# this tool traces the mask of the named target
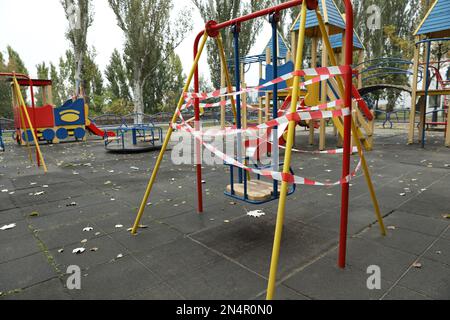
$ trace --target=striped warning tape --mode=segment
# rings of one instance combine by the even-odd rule
[[[255,135],[256,130],[265,130],[276,127],[281,127],[287,124],[291,121],[299,122],[301,121],[312,120],[327,119],[346,116],[350,115],[350,108],[344,108],[342,109],[327,111],[320,110],[316,111],[303,111],[295,113],[289,113],[276,119],[270,121],[266,123],[258,125],[258,126],[245,129],[240,129],[226,128],[225,130],[219,129],[210,129],[206,131],[196,131],[196,135],[207,136],[218,136],[242,134]],[[341,105],[342,101],[337,100],[317,107],[327,108],[336,107]],[[181,124],[172,124],[173,128],[180,131],[185,122],[182,117],[181,112],[178,113],[181,120]]]
[[[185,124],[180,129],[189,133],[207,149],[213,154],[226,163],[233,166],[258,175],[278,181],[288,182],[289,184],[316,186],[325,186],[330,187],[349,183],[352,178],[356,176],[361,167],[361,160],[356,168],[352,173],[336,182],[321,182],[290,174],[269,170],[263,170],[249,167],[224,153],[215,147],[203,141],[200,136],[196,135],[195,129]]]
[[[332,67],[328,67],[314,68],[294,71],[281,76],[273,80],[266,82],[266,83],[256,87],[247,88],[237,92],[229,92],[228,88],[222,88],[213,92],[209,93],[184,93],[184,99],[194,99],[205,100],[211,98],[216,98],[226,96],[235,96],[240,95],[244,93],[254,92],[271,86],[285,81],[291,79],[296,76],[311,76],[315,77],[298,85],[301,87],[309,85],[327,80],[331,78],[339,75],[343,75],[351,72],[351,69],[345,66],[336,66]]]

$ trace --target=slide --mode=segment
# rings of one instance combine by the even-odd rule
[[[93,134],[101,137],[105,137],[105,131],[104,131],[99,128],[92,122],[90,122],[90,123],[87,127],[88,130]],[[114,132],[107,132],[107,136],[110,137],[114,137],[116,136]]]

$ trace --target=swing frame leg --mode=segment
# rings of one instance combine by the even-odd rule
[[[200,47],[189,75],[188,79],[184,88],[183,93],[180,98],[176,111],[175,111],[167,134],[161,150],[156,163],[151,177],[146,189],[145,194],[135,221],[134,225],[132,229],[131,234],[136,235],[143,215],[154,184],[164,156],[171,138],[173,131],[172,125],[176,123],[178,112],[180,111],[184,101],[184,93],[188,92],[191,83],[202,53],[204,49],[206,42],[208,38],[208,34],[204,32]]]
[[[283,181],[279,195],[280,196],[273,247],[269,279],[267,291],[267,300],[273,300],[275,292],[276,283],[279,260],[282,234],[285,217],[285,210],[288,188],[288,182]],[[301,20],[299,41],[297,45],[295,70],[299,70],[302,69],[303,52],[305,39],[307,8],[306,1],[303,1],[301,8]],[[295,121],[290,121],[289,124],[288,134],[283,171],[284,174],[289,174],[290,170],[292,150],[294,142],[294,137],[296,124]],[[300,77],[295,75],[294,80],[291,107],[291,113],[295,113],[299,95],[299,91]]]

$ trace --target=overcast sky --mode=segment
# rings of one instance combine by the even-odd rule
[[[70,43],[66,40],[65,35],[68,25],[60,0],[0,0],[0,50],[5,53],[7,45],[11,45],[20,55],[24,61],[28,70],[32,76],[36,76],[36,65],[44,61],[57,64],[59,59],[70,46]],[[88,33],[88,45],[96,47],[97,57],[96,61],[103,71],[109,61],[112,51],[116,48],[122,51],[124,40],[122,31],[117,27],[115,15],[110,8],[107,0],[93,0],[95,13],[94,22]],[[197,11],[193,9],[193,20],[194,24],[192,32],[186,35],[185,40],[177,51],[181,58],[186,73],[190,70],[192,62],[192,47],[196,34],[203,29],[204,23]],[[267,32],[263,32],[262,41],[252,49],[251,54],[261,53],[268,39]],[[181,10],[187,6],[193,8],[191,2],[186,0],[174,0],[176,10]],[[205,56],[200,71],[209,77]],[[256,73],[252,71],[252,76]]]

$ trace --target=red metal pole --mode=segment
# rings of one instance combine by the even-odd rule
[[[230,26],[248,21],[259,17],[268,15],[275,12],[282,11],[295,6],[300,6],[303,2],[303,0],[293,0],[295,1],[290,1],[268,8],[255,12],[249,14],[241,17],[217,24],[211,27],[211,30],[218,31],[225,28]],[[317,2],[317,0],[306,0],[309,9],[313,8]]]
[[[345,56],[345,63],[348,69],[344,77],[345,85],[345,105],[351,109],[352,107],[352,75],[353,53],[353,8],[350,0],[344,0],[346,12],[346,23]],[[347,244],[348,223],[349,201],[349,182],[342,184],[341,215],[340,235],[339,254],[339,259],[338,264],[340,268],[345,268],[346,264]],[[351,111],[349,116],[344,117],[344,144],[343,167],[343,177],[348,177],[350,173],[351,140],[352,122]]]
[[[203,213],[203,204],[202,181],[202,175],[201,152],[201,145],[195,139],[196,149],[196,156],[195,160],[196,162],[197,182],[197,188],[198,210],[198,214]],[[194,99],[195,119],[195,129],[199,131],[200,118],[200,114],[199,99]],[[198,93],[200,88],[199,87],[199,70],[197,65],[195,70],[194,77],[194,92]],[[204,30],[197,35],[194,44],[194,60],[197,55],[199,43],[204,34]]]

